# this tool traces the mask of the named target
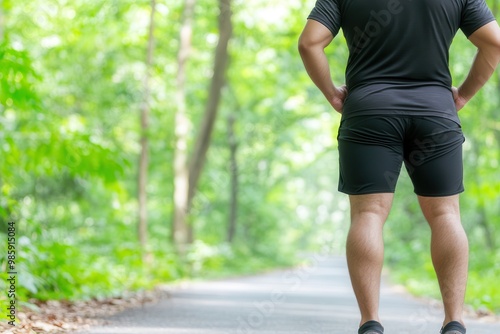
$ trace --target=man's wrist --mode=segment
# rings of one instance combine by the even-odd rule
[[[326,91],[324,93],[325,98],[330,101],[336,97],[337,95],[337,91],[335,87],[336,86],[333,86]]]
[[[467,102],[473,97],[468,95],[471,95],[466,93],[467,92],[464,92],[463,86],[461,86],[457,88],[458,97],[464,101]]]

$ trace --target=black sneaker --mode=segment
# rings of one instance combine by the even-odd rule
[[[384,334],[384,329],[382,325],[378,322],[373,320],[369,321],[368,321],[361,326],[358,331],[358,334]]]
[[[443,334],[466,334],[466,330],[464,326],[460,323],[456,321],[452,321],[449,323],[441,329],[440,333]]]

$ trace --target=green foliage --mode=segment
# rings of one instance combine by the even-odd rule
[[[24,109],[34,106],[37,100],[35,95],[33,94],[35,81],[39,78],[34,70],[28,53],[24,51],[15,50],[5,39],[0,45],[0,102],[3,106],[12,107],[18,107]]]
[[[169,240],[171,230],[176,76],[182,1],[158,1],[155,57],[152,72],[151,128],[147,134],[150,144],[148,203],[150,241],[145,250],[139,247],[136,234],[137,214],[136,181],[140,131],[138,113],[143,97],[149,1],[64,1],[2,1],[0,61],[0,270],[5,275],[4,228],[7,221],[16,221],[18,226],[19,300],[102,298],[129,290],[146,289],[163,282],[244,273],[293,264],[297,252],[325,250],[342,253],[348,222],[348,199],[335,191],[338,172],[335,136],[340,120],[308,78],[297,51],[297,40],[314,1],[237,1],[234,5],[234,36],[230,44],[230,67],[208,157],[190,218],[196,239],[183,260],[175,254]],[[476,307],[500,310],[496,279],[499,275],[500,183],[498,164],[500,160],[499,83],[498,74],[460,114],[467,139],[465,149],[466,192],[462,197],[463,221],[471,242],[471,270],[467,301]],[[394,206],[386,230],[386,258],[395,278],[417,293],[438,295],[428,251],[430,233],[418,208],[408,177],[401,177]],[[197,4],[187,82],[190,148],[204,112],[217,37],[217,2],[201,0]],[[227,116],[235,115],[239,188],[236,238],[231,246],[226,241],[231,183],[227,134]],[[465,78],[475,50],[459,33],[452,48],[450,65],[456,86]],[[335,83],[343,83],[347,52],[342,35],[327,50]],[[0,276],[0,289],[4,291],[5,278]],[[0,308],[7,300],[0,294]]]

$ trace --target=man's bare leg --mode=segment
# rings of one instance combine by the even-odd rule
[[[380,277],[383,264],[384,250],[383,237],[382,230],[390,210],[393,198],[393,193],[382,193],[380,194],[358,195],[353,195],[349,196],[351,208],[351,224],[347,239],[346,252],[349,271],[353,288],[361,313],[361,321],[360,325],[370,320],[374,320],[379,321],[379,315]]]
[[[422,211],[430,226],[432,232],[431,245],[431,252],[433,264],[436,272],[443,300],[445,312],[444,325],[454,320],[464,324],[462,318],[468,271],[468,242],[467,237],[461,223],[459,205],[459,195],[445,197],[425,197],[419,196],[419,201]]]

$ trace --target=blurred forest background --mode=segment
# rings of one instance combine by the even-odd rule
[[[296,264],[303,252],[342,253],[349,218],[347,197],[336,190],[338,177],[336,139],[340,115],[333,111],[307,76],[297,51],[297,40],[314,0],[91,0],[1,0],[0,5],[0,229],[1,291],[5,291],[7,221],[17,222],[18,299],[25,302],[30,298],[75,300],[116,295],[128,290],[148,289],[161,282],[243,273]],[[500,117],[500,70],[484,89],[460,114],[466,138],[464,150],[466,192],[461,197],[463,223],[470,237],[471,255],[467,303],[478,309],[500,311]],[[417,204],[406,171],[402,171],[394,206],[385,230],[386,260],[394,281],[406,285],[413,293],[439,296],[429,254],[430,233]],[[455,86],[460,84],[467,73],[476,50],[459,31],[452,47],[450,64]],[[343,35],[339,35],[328,49],[334,82],[343,83],[347,52]],[[498,17],[500,0],[487,1]],[[8,301],[2,292],[0,305]]]

